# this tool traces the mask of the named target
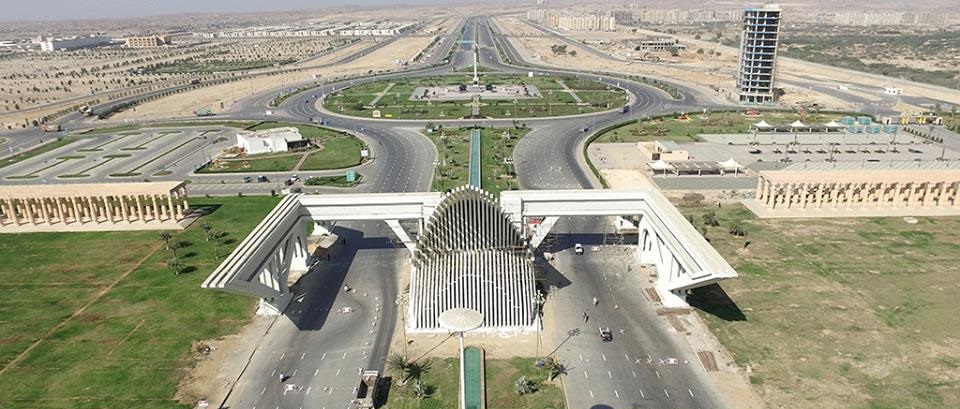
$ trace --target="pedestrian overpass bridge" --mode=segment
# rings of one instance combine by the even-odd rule
[[[652,189],[626,190],[531,190],[502,192],[499,202],[475,186],[465,186],[449,192],[345,194],[329,195],[292,194],[284,198],[202,284],[203,288],[215,289],[260,298],[260,313],[279,314],[292,299],[287,283],[290,272],[305,272],[308,268],[307,238],[310,222],[323,233],[327,222],[383,220],[410,252],[413,261],[407,331],[443,332],[436,321],[440,313],[449,308],[473,308],[483,313],[486,321],[480,330],[513,330],[534,328],[537,324],[533,260],[535,251],[561,216],[636,216],[638,236],[636,256],[641,263],[652,265],[658,270],[655,287],[665,307],[684,307],[687,290],[738,276],[733,269],[659,191]],[[402,221],[416,220],[417,240],[405,229]],[[541,219],[539,224],[526,223],[532,218]]]

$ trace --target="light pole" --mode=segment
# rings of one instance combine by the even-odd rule
[[[442,312],[438,318],[438,322],[440,326],[449,331],[459,333],[459,353],[460,369],[459,373],[460,387],[459,409],[465,409],[465,383],[464,360],[464,347],[463,343],[464,333],[477,328],[483,324],[483,315],[478,311],[466,308],[453,308]]]

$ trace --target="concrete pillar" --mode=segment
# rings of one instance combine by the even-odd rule
[[[841,189],[840,183],[831,183],[830,201],[831,207],[838,207],[840,187]]]
[[[801,194],[799,206],[801,208],[806,208],[809,192],[809,183],[803,183],[801,186]]]
[[[148,211],[151,217],[151,221],[159,221],[159,215],[157,207],[157,200],[156,195],[152,194],[148,197],[150,198],[150,202],[148,205]]]
[[[854,185],[851,183],[849,183],[845,185],[845,190],[844,195],[845,199],[844,206],[846,207],[850,207],[853,201],[854,191]]]
[[[947,183],[948,182],[944,181],[939,183],[939,189],[936,195],[936,207],[943,207],[947,201],[946,193]]]
[[[815,208],[821,208],[823,202],[824,192],[826,188],[826,184],[821,182],[816,184],[816,196],[815,201],[816,199]]]
[[[894,199],[891,207],[903,207],[903,200],[904,186],[899,182],[895,183]]]
[[[135,195],[134,197],[136,205],[136,208],[137,220],[144,222],[146,221],[146,219],[144,213],[144,207],[140,195]]]
[[[885,182],[880,184],[880,187],[877,193],[877,207],[882,207],[887,205],[887,191],[889,184]]]
[[[173,194],[172,192],[167,195],[167,202],[170,220],[171,219],[175,221],[180,219],[177,216],[175,211],[175,207],[173,201]]]
[[[108,223],[113,223],[114,219],[113,204],[109,196],[102,196],[106,218]]]
[[[41,208],[40,208],[44,222],[44,224],[49,225],[51,224],[50,212],[49,212],[47,200],[45,199],[40,199],[40,204]]]
[[[765,181],[764,179],[761,175],[758,179],[755,196],[757,201],[760,202],[763,200],[764,196],[764,187]]]
[[[187,192],[185,187],[181,187],[179,190],[179,195],[182,202],[182,214],[186,215],[188,213],[189,207],[188,201]]]
[[[174,192],[173,209],[173,213],[175,217],[176,220],[179,220],[183,218],[182,206],[179,200],[180,199],[178,194]]]
[[[917,199],[917,183],[911,182],[907,184],[908,190],[907,206],[913,206]]]
[[[73,213],[72,214],[73,218],[73,222],[80,223],[81,221],[79,207],[77,202],[76,197],[71,197],[70,200]]]
[[[92,197],[88,196],[84,198],[86,202],[87,206],[87,210],[90,221],[94,223],[98,223],[99,216],[97,207],[95,202],[94,202]]]
[[[926,207],[931,205],[933,201],[933,191],[935,190],[936,182],[925,182],[925,188],[923,194],[922,202],[922,206]]]
[[[122,216],[122,222],[129,222],[129,214],[128,199],[126,195],[118,196],[118,203],[119,203]]]
[[[16,225],[20,225],[20,218],[17,213],[19,207],[17,203],[18,199],[13,198],[9,200],[10,216],[15,226]]]

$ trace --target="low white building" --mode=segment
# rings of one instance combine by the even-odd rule
[[[303,147],[309,142],[304,139],[297,129],[292,127],[282,127],[258,131],[242,131],[237,134],[237,146],[245,150],[247,154],[256,154],[287,151],[292,148]]]

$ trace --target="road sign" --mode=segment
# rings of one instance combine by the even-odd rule
[[[352,183],[356,181],[356,172],[352,170],[348,170],[345,175],[347,183]]]

